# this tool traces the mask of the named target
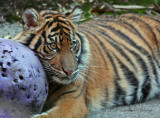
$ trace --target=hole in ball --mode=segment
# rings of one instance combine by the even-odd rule
[[[34,85],[34,91],[38,90],[37,89],[37,85]]]
[[[20,88],[24,91],[27,89],[24,87]]]
[[[21,75],[19,76],[20,80],[23,80],[25,78]]]
[[[27,95],[27,99],[30,99],[30,95]]]
[[[8,64],[6,65],[11,66],[11,63],[9,62],[6,63]]]
[[[18,83],[18,80],[16,79],[12,80],[16,83]]]
[[[2,73],[3,78],[4,77],[6,77],[8,76],[4,73]]]
[[[12,102],[14,99],[14,97],[11,97]]]
[[[13,63],[17,61],[19,60],[14,57],[12,57],[12,59]]]
[[[0,62],[0,66],[4,65],[2,64],[4,63]]]
[[[6,50],[3,50],[3,54],[4,54],[9,51]]]
[[[40,73],[40,71],[41,70],[37,69],[37,72]]]
[[[8,70],[6,68],[2,68],[2,71],[5,72]]]

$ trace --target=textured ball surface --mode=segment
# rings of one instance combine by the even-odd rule
[[[0,98],[6,99],[6,100],[10,102],[10,101],[28,109],[29,109],[30,112],[35,113],[40,113],[45,102],[48,94],[48,84],[47,80],[46,75],[40,62],[38,58],[35,53],[25,46],[17,42],[8,39],[4,39],[0,38]]]
[[[0,99],[0,118],[29,118],[33,115],[32,114],[29,110],[30,109],[28,109],[23,106],[15,104],[11,101],[6,100],[4,99]]]

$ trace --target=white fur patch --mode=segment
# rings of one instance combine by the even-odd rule
[[[78,23],[80,20],[82,16],[82,10],[79,8],[75,8],[72,13],[71,15],[71,19],[74,23]]]

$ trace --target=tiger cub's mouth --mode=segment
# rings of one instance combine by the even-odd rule
[[[48,61],[44,60],[41,59],[41,61],[43,65],[45,71],[48,77],[50,83],[51,82],[56,82],[60,84],[68,84],[76,80],[79,74],[79,70],[78,68],[74,71],[70,72],[72,73],[67,72],[63,69],[59,69],[54,67],[54,65],[50,64]]]
[[[51,82],[53,81],[61,84],[68,84],[76,80],[76,77],[78,73],[78,70],[77,70],[70,75],[66,75],[62,72],[64,74],[55,73],[51,72],[53,73],[47,72],[47,76],[48,75]]]

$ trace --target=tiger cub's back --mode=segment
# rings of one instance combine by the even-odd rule
[[[90,65],[91,71],[95,71],[99,74],[96,74],[90,75],[90,78],[98,82],[91,82],[90,90],[93,90],[93,84],[96,88],[101,87],[102,91],[98,93],[104,101],[107,100],[106,104],[109,106],[119,105],[126,104],[131,104],[144,101],[151,98],[160,93],[159,85],[160,81],[159,79],[160,74],[159,70],[160,64],[159,58],[160,50],[159,48],[160,44],[160,17],[151,17],[146,15],[126,14],[117,17],[112,17],[102,16],[93,20],[83,23],[79,26],[79,30],[85,34],[88,39],[90,46],[91,50],[90,59]],[[88,91],[90,94],[98,97],[95,92]],[[102,86],[106,82],[106,88]],[[93,97],[90,101],[94,101]]]

